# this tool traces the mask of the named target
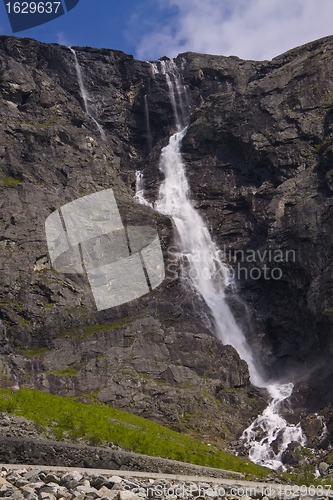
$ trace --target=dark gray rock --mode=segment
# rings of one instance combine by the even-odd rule
[[[66,474],[61,478],[60,485],[63,486],[68,489],[73,489],[77,487],[80,483],[83,477],[79,472],[75,471],[74,472]]]
[[[225,470],[184,463],[177,461],[128,452],[88,446],[48,441],[8,438],[0,438],[0,462],[4,463],[6,458],[13,464],[31,463],[48,466],[51,460],[55,467],[64,467],[87,468],[85,476],[77,471],[61,474],[60,485],[66,488],[75,488],[74,483],[78,486],[83,484],[86,480],[90,481],[92,473],[89,474],[89,469],[102,469],[130,471],[139,471],[170,474],[183,474],[221,478],[232,477],[243,477],[242,473],[224,471]],[[46,486],[43,481],[32,481],[29,485],[23,486],[23,490],[30,491],[29,488],[36,490]],[[105,484],[115,490],[120,483],[118,476],[111,476]],[[56,483],[52,486],[56,488]]]
[[[320,462],[318,468],[320,475],[324,477],[327,476],[329,471],[330,465],[324,462]]]
[[[285,464],[294,466],[298,465],[301,459],[301,451],[302,447],[299,443],[295,442],[291,442],[283,453],[282,456],[282,463]]]

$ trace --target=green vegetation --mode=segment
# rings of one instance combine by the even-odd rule
[[[310,487],[313,486],[319,486],[326,487],[333,486],[332,478],[328,477],[316,477],[316,466],[313,462],[314,456],[313,450],[307,447],[303,447],[298,451],[296,452],[296,456],[301,460],[293,472],[283,475],[291,481],[291,482],[301,486],[302,485]],[[333,451],[325,459],[326,463],[330,463],[330,455],[333,459]]]
[[[14,175],[7,175],[4,177],[3,184],[6,187],[15,187],[23,181],[16,176]]]
[[[60,370],[51,370],[44,373],[49,374],[57,376],[76,376],[79,372],[79,370],[80,369],[67,367],[67,368]]]
[[[50,350],[46,347],[35,347],[37,348],[29,349],[19,349],[20,353],[26,357],[39,357],[47,353]]]
[[[25,317],[21,315],[19,315],[19,322],[21,326],[24,326],[30,323],[30,321]]]
[[[293,483],[300,486],[314,487],[318,486],[322,486],[325,488],[333,485],[333,481],[329,478],[321,478],[323,477],[315,478],[315,469],[316,469],[314,465],[309,463],[305,463],[296,467],[295,472],[282,474],[284,477],[289,480],[289,482]]]
[[[0,389],[0,411],[12,413],[19,415],[34,421],[44,431],[50,430],[59,441],[66,436],[74,440],[84,438],[89,444],[98,444],[104,441],[120,446],[125,450],[207,466],[242,472],[248,476],[263,477],[272,472],[267,469],[256,465],[247,460],[229,454],[195,440],[190,437],[171,430],[163,426],[140,417],[104,405],[79,403],[70,398],[56,396],[30,389],[21,389],[14,394],[9,390]]]
[[[316,150],[317,151],[318,151],[325,146],[328,142],[327,138],[326,141],[325,139],[322,143],[318,143],[314,145],[314,147]]]
[[[39,120],[19,120],[15,123],[16,127],[20,128],[23,126],[35,127],[44,128],[51,127],[57,124],[61,119],[62,118],[58,115],[52,114],[51,115],[39,118],[41,119]]]
[[[59,337],[62,338],[69,337],[69,340],[76,341],[82,341],[94,334],[103,332],[105,331],[114,330],[121,327],[125,325],[131,320],[128,316],[124,318],[120,319],[108,324],[94,324],[90,325],[80,328],[78,327],[77,331],[63,331]]]
[[[327,457],[325,458],[327,459],[325,459],[328,464],[333,465],[333,451],[331,451]]]

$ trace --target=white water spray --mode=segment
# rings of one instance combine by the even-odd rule
[[[152,203],[151,203],[145,199],[144,194],[145,189],[144,186],[144,180],[143,173],[140,171],[136,171],[135,176],[136,174],[136,192],[134,198],[135,199],[141,204],[148,206],[153,207]]]
[[[175,124],[178,131],[184,128],[188,124],[189,116],[189,103],[186,86],[183,83],[178,68],[173,60],[161,60],[156,63],[151,63],[153,75],[160,73],[165,76],[169,91],[169,96],[172,106],[175,119]]]
[[[184,108],[186,91],[173,62],[169,64],[165,61],[160,61],[160,73],[165,74],[176,123],[177,132],[170,137],[169,143],[162,151],[160,161],[160,169],[166,178],[160,186],[159,197],[154,207],[162,213],[172,217],[177,233],[183,274],[197,293],[202,296],[210,310],[215,324],[215,333],[221,341],[234,347],[242,359],[247,362],[252,383],[257,386],[266,388],[271,397],[268,407],[244,432],[242,438],[252,461],[274,469],[282,466],[281,457],[290,442],[297,441],[303,445],[306,441],[299,425],[289,425],[279,414],[282,402],[292,394],[293,384],[270,384],[262,375],[244,335],[235,320],[226,300],[226,290],[231,284],[230,271],[221,258],[221,253],[213,241],[203,220],[195,209],[190,199],[190,190],[186,175],[185,166],[181,157],[180,148],[182,140],[186,133],[186,118],[190,112]],[[276,454],[270,445],[279,437]],[[159,71],[156,62],[153,66],[153,75]]]
[[[305,446],[305,437],[299,424],[295,425],[288,424],[284,418],[279,415],[282,402],[292,395],[293,389],[293,383],[279,385],[267,385],[266,387],[272,399],[267,407],[243,433],[242,438],[249,451],[249,458],[256,463],[274,469],[278,468],[283,465],[281,461],[283,453],[291,442],[296,441]]]
[[[85,113],[90,117],[95,124],[101,136],[102,140],[106,141],[106,136],[102,126],[101,126],[99,122],[95,119],[90,110],[88,99],[88,94],[84,85],[82,73],[78,60],[76,52],[72,47],[68,47],[72,53],[74,57],[75,66],[81,95],[83,101],[83,105]]]
[[[229,269],[221,259],[219,249],[212,240],[208,230],[199,214],[195,209],[189,197],[190,192],[184,165],[181,158],[180,149],[181,142],[186,132],[186,128],[170,137],[170,143],[161,151],[160,168],[165,177],[160,187],[159,198],[154,207],[159,211],[172,217],[178,236],[181,262],[185,263],[183,270],[184,277],[188,279],[193,287],[203,298],[210,309],[215,323],[216,334],[223,343],[231,345],[236,349],[242,359],[248,363],[254,385],[264,386],[264,382],[258,371],[248,344],[241,330],[238,326],[226,301],[225,291],[231,283]]]

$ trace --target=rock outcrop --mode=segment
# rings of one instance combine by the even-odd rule
[[[147,199],[154,201],[162,178],[157,166],[160,152],[174,129],[174,119],[165,76],[153,74],[151,65],[117,51],[78,47],[77,52],[92,115],[103,126],[107,141],[103,141],[94,121],[84,111],[72,52],[66,47],[42,44],[33,40],[0,37],[0,178],[1,206],[0,373],[3,385],[19,384],[84,398],[92,393],[104,402],[153,418],[183,430],[196,428],[204,438],[234,439],[264,405],[264,397],[251,386],[246,365],[230,346],[223,346],[213,337],[210,315],[198,297],[173,275],[178,262],[170,262],[170,247],[174,244],[171,220],[134,201],[136,169],[144,172]],[[328,37],[285,53],[269,62],[243,61],[235,57],[210,56],[191,53],[181,54],[175,61],[189,92],[190,122],[182,147],[196,208],[201,213],[235,273],[239,299],[233,294],[228,298],[235,314],[270,376],[302,379],[294,404],[295,411],[318,411],[328,405],[333,396],[329,382],[332,357],[332,209],[333,37]],[[72,200],[112,186],[124,224],[149,225],[158,230],[165,258],[167,278],[159,288],[147,296],[109,310],[97,312],[88,282],[84,275],[62,275],[51,269],[43,226],[50,213]]]
[[[123,471],[139,471],[148,473],[181,474],[188,474],[196,476],[207,476],[221,478],[244,477],[244,474],[226,470],[186,463],[178,461],[156,457],[120,450],[116,450],[111,447],[98,447],[53,441],[22,438],[6,438],[0,437],[0,460],[2,464],[9,460],[11,464],[30,464],[46,466],[51,463],[55,466],[66,467],[77,467],[89,469],[107,469]]]

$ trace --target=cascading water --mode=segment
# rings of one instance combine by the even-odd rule
[[[210,310],[215,324],[215,334],[223,343],[233,346],[249,366],[251,382],[256,386],[266,388],[271,398],[268,407],[244,432],[242,438],[252,461],[274,469],[282,466],[281,457],[290,442],[297,441],[304,445],[305,441],[300,425],[289,425],[279,414],[281,403],[291,395],[293,388],[293,383],[285,384],[269,383],[264,376],[242,331],[237,324],[226,300],[226,290],[232,284],[228,266],[223,262],[221,252],[213,241],[203,220],[195,209],[190,199],[190,190],[186,175],[185,166],[182,160],[180,150],[182,140],[186,133],[189,114],[189,109],[185,87],[182,83],[177,67],[173,61],[160,61],[152,64],[153,75],[160,73],[165,75],[175,119],[177,132],[170,137],[169,144],[162,150],[159,167],[165,178],[160,187],[158,200],[155,204],[155,209],[172,217],[177,234],[183,276],[189,281],[191,285],[203,298]],[[270,445],[279,437],[279,450],[276,454]]]
[[[152,207],[152,204],[145,199],[144,194],[144,180],[143,173],[140,171],[136,171],[135,176],[136,174],[136,192],[134,198],[141,204]]]
[[[256,367],[251,351],[241,330],[238,326],[225,299],[226,288],[231,284],[229,270],[221,258],[219,249],[212,240],[208,230],[202,219],[193,206],[189,197],[189,187],[185,172],[185,167],[181,159],[180,148],[181,142],[186,132],[186,128],[170,137],[170,143],[161,151],[160,169],[166,177],[160,187],[159,198],[155,205],[156,209],[162,213],[172,217],[177,232],[180,251],[180,260],[184,263],[183,274],[190,282],[193,287],[203,298],[210,309],[213,317],[217,336],[225,344],[232,345],[249,366],[253,381],[257,385],[263,386],[263,381]]]
[[[267,384],[266,387],[272,399],[267,407],[243,433],[242,438],[246,446],[249,450],[249,458],[256,463],[274,469],[276,469],[282,466],[282,457],[283,453],[291,442],[296,441],[304,446],[306,440],[300,425],[289,425],[284,418],[279,415],[282,402],[292,395],[293,389],[293,383],[288,384]],[[273,451],[272,445],[276,442],[278,451]]]
[[[72,53],[74,57],[75,66],[79,85],[85,113],[90,117],[95,124],[100,134],[103,141],[106,141],[106,136],[102,126],[100,124],[94,117],[91,112],[89,106],[88,98],[88,94],[86,90],[84,85],[83,80],[81,69],[79,64],[76,52],[72,47],[68,47]]]
[[[169,96],[172,106],[175,119],[175,124],[178,131],[184,128],[188,124],[190,107],[189,104],[186,87],[182,82],[177,66],[173,60],[161,60],[156,63],[151,63],[153,76],[159,73],[163,74],[165,76],[169,91]]]

